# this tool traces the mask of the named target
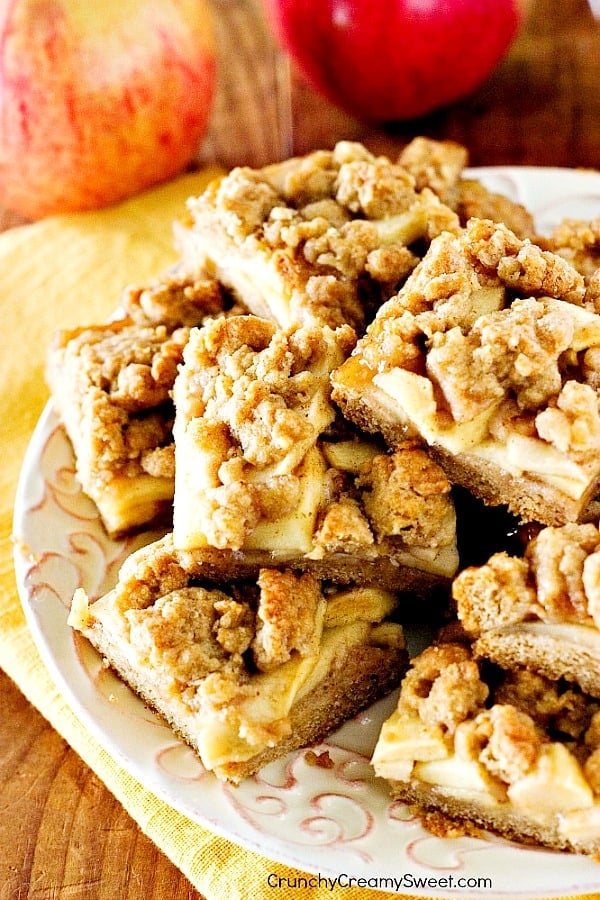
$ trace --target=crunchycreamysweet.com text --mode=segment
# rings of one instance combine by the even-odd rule
[[[415,889],[442,890],[491,890],[493,886],[492,878],[483,876],[458,876],[452,873],[441,876],[420,876],[413,873],[407,873],[394,876],[375,875],[371,876],[356,876],[343,873],[333,876],[317,874],[311,875],[285,876],[270,873],[267,878],[268,887],[274,889],[293,889],[304,890],[312,888],[327,889],[331,891],[346,888],[370,888],[400,893]]]

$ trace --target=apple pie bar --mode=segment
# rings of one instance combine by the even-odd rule
[[[376,774],[388,781],[393,795],[421,814],[424,824],[439,835],[481,834],[482,829],[525,843],[595,855],[600,852],[600,702],[563,679],[549,679],[521,667],[505,671],[487,661],[474,659],[468,644],[441,641],[425,649],[413,662],[402,682],[397,707],[383,725],[372,759]]]
[[[464,159],[460,151],[457,165],[455,149],[448,149],[437,159],[413,159],[413,168],[421,180],[417,188],[416,177],[406,166],[370,152],[362,144],[342,141],[331,150],[322,150],[257,169],[238,167],[188,202],[188,218],[177,225],[176,238],[183,266],[192,272],[204,267],[213,274],[254,314],[271,319],[285,328],[298,321],[316,320],[334,328],[347,322],[360,332],[381,302],[391,296],[413,268],[431,239],[442,231],[459,229],[458,214],[439,198],[438,193],[449,195]],[[423,182],[429,176],[436,190]]]
[[[452,592],[458,616],[466,632],[474,642],[474,652],[508,668],[526,665],[548,677],[563,677],[580,685],[588,693],[600,698],[600,534],[597,525],[569,523],[563,526],[542,528],[527,544],[522,556],[514,556],[501,552],[494,553],[484,565],[464,568],[453,582]]]
[[[192,280],[173,274],[143,288],[130,286],[123,293],[119,318],[105,324],[62,330],[56,336],[49,352],[46,375],[56,409],[74,449],[76,473],[83,490],[95,503],[108,533],[117,536],[171,515],[174,488],[173,407],[171,391],[192,324],[197,325],[208,316],[220,313],[227,307],[222,288],[211,278]]]
[[[227,551],[237,566],[242,558],[252,565],[287,564],[339,582],[363,581],[420,592],[440,583],[447,586],[458,565],[455,509],[447,477],[422,447],[408,443],[395,451],[344,423],[330,400],[330,374],[347,356],[355,342],[354,332],[348,325],[335,329],[313,323],[282,329],[267,319],[244,315],[214,320],[191,331],[174,388],[175,485],[173,531],[176,548]]]
[[[333,373],[333,397],[348,418],[367,431],[380,432],[393,447],[411,435],[424,441],[453,484],[462,485],[489,505],[505,505],[523,520],[559,525],[582,518],[600,477],[600,419],[599,408],[600,316],[593,311],[582,275],[563,258],[518,237],[504,225],[481,219],[471,219],[461,234],[447,233],[438,236],[399,292],[383,305],[348,360]]]
[[[199,197],[189,198],[187,218],[176,224],[177,244],[183,266],[191,272],[206,268],[224,284],[251,313],[269,318],[285,328],[296,321],[316,320],[334,327],[348,322],[360,333],[382,302],[394,294],[423,255],[432,239],[443,231],[455,231],[472,215],[505,222],[522,237],[532,237],[535,230],[531,214],[520,204],[490,190],[463,173],[469,157],[466,148],[458,143],[417,137],[406,146],[396,160],[373,153],[359,142],[339,141],[332,150],[321,150],[256,169],[240,166],[209,186]]]
[[[402,628],[390,619],[396,600],[394,595],[377,587],[341,588],[327,586],[310,574],[264,568],[252,579],[232,580],[226,561],[220,578],[207,578],[201,560],[177,552],[170,535],[132,554],[124,563],[115,589],[91,603],[81,588],[75,594],[68,622],[91,642],[118,674],[170,724],[197,752],[205,768],[222,779],[236,783],[287,752],[318,741],[397,685],[408,664]]]

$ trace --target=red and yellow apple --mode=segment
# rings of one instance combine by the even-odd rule
[[[360,118],[380,122],[416,118],[455,101],[471,92],[491,73],[509,48],[522,22],[524,0],[263,0],[267,18],[279,43],[289,54],[310,84],[335,104]]]
[[[208,0],[13,0],[0,4],[0,204],[32,220],[54,213],[101,208],[180,173],[196,155],[210,117],[216,74],[216,58]]]

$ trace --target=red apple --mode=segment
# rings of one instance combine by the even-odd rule
[[[457,100],[470,92],[488,76],[506,52],[517,33],[522,17],[522,0],[362,0],[264,0],[266,14],[276,37],[312,86],[337,105],[358,117],[383,122],[417,117]]]
[[[194,158],[206,129],[212,105],[216,65],[212,25],[208,0],[4,0],[0,5],[0,204],[32,220],[53,213],[100,208],[178,174]]]

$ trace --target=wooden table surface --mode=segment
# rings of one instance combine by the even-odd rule
[[[421,120],[404,123],[384,130],[350,118],[318,97],[292,74],[290,116],[278,116],[269,103],[278,87],[285,112],[285,62],[271,51],[264,34],[238,0],[213,0],[219,8],[218,33],[224,65],[210,133],[201,149],[201,159],[215,158],[227,166],[242,163],[257,165],[290,152],[299,153],[330,146],[338,139],[362,140],[373,151],[394,154],[409,138],[419,134],[460,141],[469,147],[471,164],[525,164],[600,168],[600,24],[594,23],[585,0],[532,0],[527,24],[505,60],[482,88],[461,103]],[[80,900],[196,900],[200,895],[139,829],[105,787],[27,701],[5,675],[0,672],[0,900]],[[14,225],[15,218],[0,210],[0,226]],[[256,125],[270,115],[266,128]]]

